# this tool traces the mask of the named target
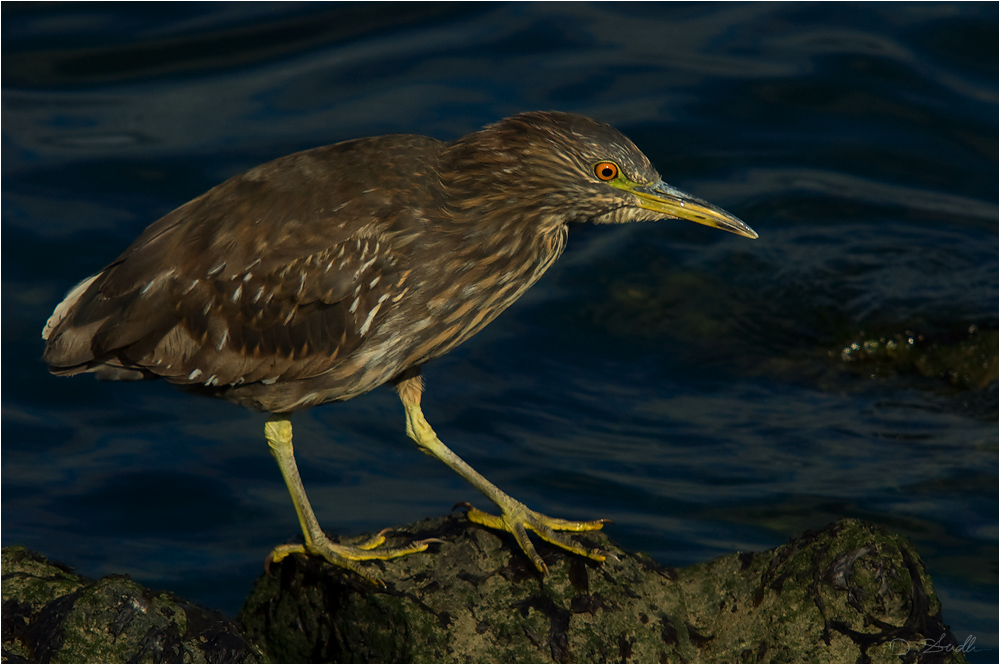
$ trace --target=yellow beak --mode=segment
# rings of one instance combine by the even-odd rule
[[[634,194],[639,200],[639,206],[644,209],[664,214],[670,217],[694,222],[754,239],[758,238],[758,234],[738,218],[722,209],[677,189],[661,181],[652,185],[640,185],[629,183],[621,188]]]

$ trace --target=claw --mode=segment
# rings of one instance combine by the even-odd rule
[[[385,542],[386,536],[392,533],[392,528],[387,528],[382,530],[363,543],[357,545],[358,548],[364,550],[372,550]]]

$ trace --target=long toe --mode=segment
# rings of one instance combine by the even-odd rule
[[[270,574],[270,564],[279,562],[291,554],[302,554],[320,557],[331,564],[351,571],[377,585],[383,585],[380,579],[376,577],[358,562],[373,560],[387,560],[424,551],[432,544],[445,542],[436,538],[413,541],[400,547],[382,547],[390,530],[386,529],[358,545],[344,545],[336,543],[323,536],[306,545],[296,544],[278,546],[268,557],[266,567]]]
[[[554,518],[529,509],[519,502],[511,500],[501,507],[503,515],[497,516],[484,512],[467,503],[459,504],[467,510],[467,516],[470,521],[491,528],[506,531],[512,534],[521,549],[531,560],[537,569],[543,573],[547,573],[547,567],[536,551],[527,534],[529,530],[535,533],[544,541],[578,555],[597,561],[605,561],[606,555],[601,550],[585,547],[564,532],[579,532],[600,530],[608,520],[574,521]]]

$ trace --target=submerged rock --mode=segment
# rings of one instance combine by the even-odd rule
[[[948,331],[936,334],[906,330],[902,332],[876,334],[860,333],[836,353],[843,364],[859,373],[877,377],[905,374],[939,379],[958,389],[981,390],[998,379],[998,332],[995,326],[981,326],[971,325],[961,331]]]

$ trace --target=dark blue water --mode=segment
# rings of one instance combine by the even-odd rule
[[[611,122],[635,140],[672,184],[730,209],[761,233],[756,242],[686,223],[576,229],[566,255],[526,297],[477,337],[426,368],[425,413],[443,440],[501,487],[537,509],[560,517],[611,517],[610,536],[677,567],[739,550],[760,550],[846,515],[871,520],[912,538],[930,570],[957,638],[975,637],[973,660],[993,661],[997,645],[998,473],[996,347],[992,379],[958,385],[933,375],[845,367],[838,351],[865,332],[961,339],[972,325],[995,340],[998,307],[997,4],[336,5],[244,4],[4,5],[2,26],[3,544],[22,543],[94,576],[117,572],[235,614],[271,547],[297,534],[295,515],[262,436],[264,416],[153,384],[114,384],[50,377],[40,361],[42,325],[66,290],[116,257],[148,223],[233,174],[285,153],[365,135],[411,131],[449,140],[519,110],[562,108]],[[325,529],[355,534],[445,513],[455,502],[481,497],[406,439],[398,399],[384,388],[347,404],[321,407],[295,417],[297,452],[304,481]]]

